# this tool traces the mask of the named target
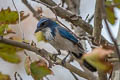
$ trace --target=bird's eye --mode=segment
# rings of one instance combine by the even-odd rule
[[[46,23],[41,23],[41,26],[44,26],[45,24]]]

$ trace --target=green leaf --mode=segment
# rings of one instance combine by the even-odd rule
[[[19,17],[17,11],[11,11],[9,7],[8,9],[2,9],[0,12],[0,24],[15,24],[17,21]]]
[[[112,24],[114,24],[116,19],[114,11],[114,9],[110,7],[106,7],[107,20]]]
[[[11,80],[9,75],[2,74],[0,71],[0,80]]]
[[[4,35],[4,31],[8,28],[8,24],[1,24],[0,27],[0,36],[3,36]]]
[[[20,58],[18,57],[16,53],[18,48],[17,48],[13,46],[1,43],[0,44],[0,57],[6,61],[13,63],[19,63],[20,62]]]
[[[114,0],[114,2],[115,4],[119,4],[120,2],[120,0]],[[120,5],[117,5],[119,6],[115,6],[118,8],[120,8]]]
[[[41,61],[36,61],[32,63],[31,63],[30,67],[31,71],[31,73],[34,79],[36,80],[40,80],[47,75],[52,73],[52,72],[46,65],[45,67],[43,63],[43,65],[39,62]]]

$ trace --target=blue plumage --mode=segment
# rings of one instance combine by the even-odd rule
[[[76,39],[70,32],[69,33],[66,29],[59,27],[58,26],[58,30],[60,34],[60,35],[70,40],[74,43],[78,43],[77,37]]]
[[[41,24],[50,19],[45,18],[42,18],[42,20],[41,18],[37,25],[37,28],[39,28]]]

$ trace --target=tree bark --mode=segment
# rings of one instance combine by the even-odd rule
[[[101,36],[102,24],[102,10],[103,0],[96,0],[96,3],[94,17],[94,26],[92,36],[93,34],[94,39],[94,43],[97,43],[95,44],[100,45],[101,40]],[[100,80],[107,80],[107,74],[100,71],[98,71],[99,79]]]

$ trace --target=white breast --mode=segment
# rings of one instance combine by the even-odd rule
[[[45,28],[41,31],[43,31],[43,35],[45,36],[46,40],[48,40],[49,41],[54,39],[54,37],[51,33],[51,29],[47,27],[48,28]]]

